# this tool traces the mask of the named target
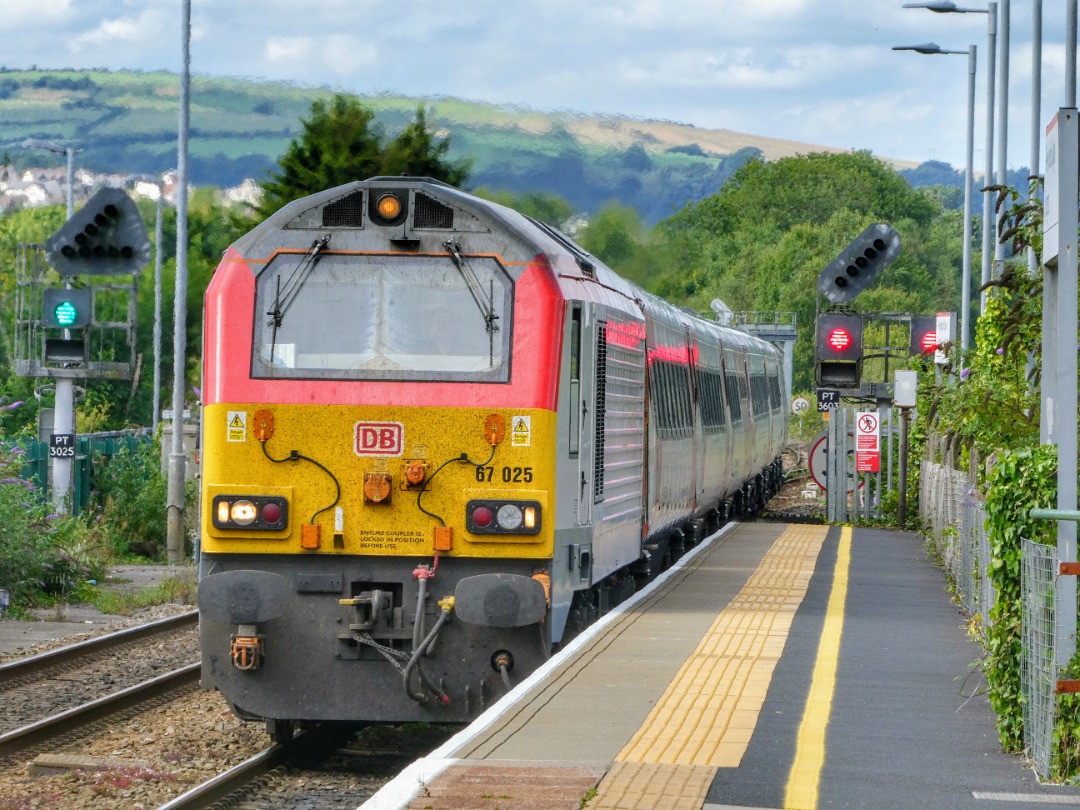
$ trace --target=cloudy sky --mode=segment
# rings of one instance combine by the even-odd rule
[[[967,47],[978,46],[975,167],[984,164],[987,14],[939,14],[901,7],[904,0],[395,0],[192,0],[192,71],[198,74],[277,79],[362,93],[388,91],[417,96],[450,96],[551,110],[568,110],[667,120],[836,147],[868,149],[878,156],[917,161],[939,159],[963,167],[967,96]],[[0,0],[0,64],[9,67],[144,69],[180,70],[182,0]],[[1012,2],[1008,158],[1010,169],[1029,165],[1031,138],[1032,2]],[[1064,99],[1065,0],[1044,0],[1043,95],[1040,132]],[[891,50],[893,46],[933,42],[964,55],[928,56]],[[971,0],[960,7],[986,9],[986,0]]]

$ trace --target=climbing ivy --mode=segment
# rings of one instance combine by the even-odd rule
[[[1000,451],[988,477],[986,502],[987,530],[991,548],[991,558],[988,575],[997,598],[990,611],[984,665],[988,683],[990,702],[996,713],[999,734],[1003,747],[1010,752],[1023,749],[1023,728],[1021,682],[1021,538],[1045,544],[1055,543],[1052,522],[1034,520],[1029,517],[1030,508],[1051,506],[1056,501],[1056,447],[1044,445]]]

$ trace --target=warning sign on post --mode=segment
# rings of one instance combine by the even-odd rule
[[[877,412],[857,412],[856,417],[855,451],[856,461],[856,472],[880,472],[880,424]]]

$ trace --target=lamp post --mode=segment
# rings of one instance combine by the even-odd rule
[[[968,55],[968,106],[966,132],[966,158],[964,188],[964,225],[961,310],[960,317],[961,345],[962,352],[968,348],[969,337],[970,291],[972,263],[972,242],[973,220],[972,202],[973,184],[974,124],[977,50],[973,43],[966,51],[941,49],[936,43],[927,43],[919,45],[894,47],[893,50],[904,51],[908,50],[930,55]]]
[[[995,78],[998,2],[988,2],[988,9],[960,8],[951,0],[935,0],[931,2],[909,3],[902,4],[904,8],[924,8],[937,13],[976,13],[987,14],[988,43],[987,84],[984,187],[992,185],[994,176],[994,120]],[[993,219],[993,192],[984,189],[983,196],[983,227],[981,281],[982,287],[990,280],[995,250]],[[980,314],[985,308],[986,290],[980,294]]]
[[[187,250],[188,231],[187,212],[188,158],[188,144],[190,125],[190,68],[191,0],[182,0],[182,68],[178,135],[177,194],[176,198],[177,222],[176,277],[174,299],[174,343],[172,440],[167,479],[167,557],[170,564],[183,563],[184,554],[185,473],[186,457],[183,444],[184,432],[184,408],[186,369],[186,300],[188,281]]]
[[[1042,28],[1042,0],[1033,0],[1032,35],[1032,94],[1030,114],[1030,146],[1029,153],[1030,167],[1029,171],[1032,178],[1037,178],[1040,173],[1041,95]],[[1034,247],[1028,246],[1028,262],[1029,274],[1035,275],[1039,266]],[[1029,183],[1029,194],[1033,192]]]
[[[152,431],[156,437],[161,413],[161,383],[162,301],[162,277],[163,255],[162,249],[163,231],[163,212],[165,193],[165,180],[147,175],[135,175],[126,179],[137,182],[152,183],[157,189],[155,232],[154,301],[153,352],[154,359],[153,370]]]

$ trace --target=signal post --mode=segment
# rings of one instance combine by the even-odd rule
[[[15,361],[18,375],[55,379],[55,421],[49,447],[52,464],[52,500],[58,512],[68,513],[72,465],[75,455],[75,379],[131,379],[134,362],[137,273],[148,263],[149,239],[137,207],[123,190],[103,189],[68,220],[43,246],[44,258],[60,278],[59,285],[41,261],[42,246],[21,245],[17,277]],[[115,277],[130,276],[129,282]]]

